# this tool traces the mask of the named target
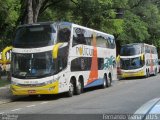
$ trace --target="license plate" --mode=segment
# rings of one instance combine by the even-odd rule
[[[28,93],[31,94],[35,94],[36,92],[36,90],[28,90]]]

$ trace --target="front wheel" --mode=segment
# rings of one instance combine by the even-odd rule
[[[107,76],[105,74],[103,80],[102,88],[106,88],[107,84]]]

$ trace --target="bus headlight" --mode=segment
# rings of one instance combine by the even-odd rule
[[[11,81],[11,84],[14,85],[18,85],[18,83],[14,81]]]
[[[45,85],[46,85],[54,83],[54,82],[58,80],[53,80],[55,79],[47,81],[46,80]]]

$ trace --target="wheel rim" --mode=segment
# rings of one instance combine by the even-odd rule
[[[73,85],[70,81],[69,91],[72,95],[73,93],[73,89],[74,91]]]
[[[157,69],[155,69],[155,75],[157,75]]]
[[[109,76],[108,82],[108,86],[112,85],[111,84],[111,78]]]
[[[146,71],[146,77],[148,77],[148,71]]]
[[[81,92],[82,87],[81,86],[81,82],[79,80],[78,84],[78,88]]]
[[[103,86],[106,87],[106,78],[107,80],[106,75],[103,82]]]

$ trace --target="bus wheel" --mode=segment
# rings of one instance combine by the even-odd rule
[[[149,76],[149,72],[150,71],[146,70],[146,74],[145,77],[148,78]]]
[[[108,77],[106,86],[109,87],[111,86],[112,80],[112,76],[110,74],[109,77]]]
[[[105,74],[103,80],[102,88],[106,88],[107,84],[107,76]]]
[[[69,86],[69,91],[67,93],[67,97],[72,97],[74,93],[74,85],[72,81],[70,81]]]
[[[150,73],[148,68],[148,77],[150,77]]]
[[[76,95],[78,95],[82,93],[83,91],[83,84],[79,79],[78,84],[76,88]]]
[[[155,77],[157,74],[157,69],[155,69],[154,74]]]

